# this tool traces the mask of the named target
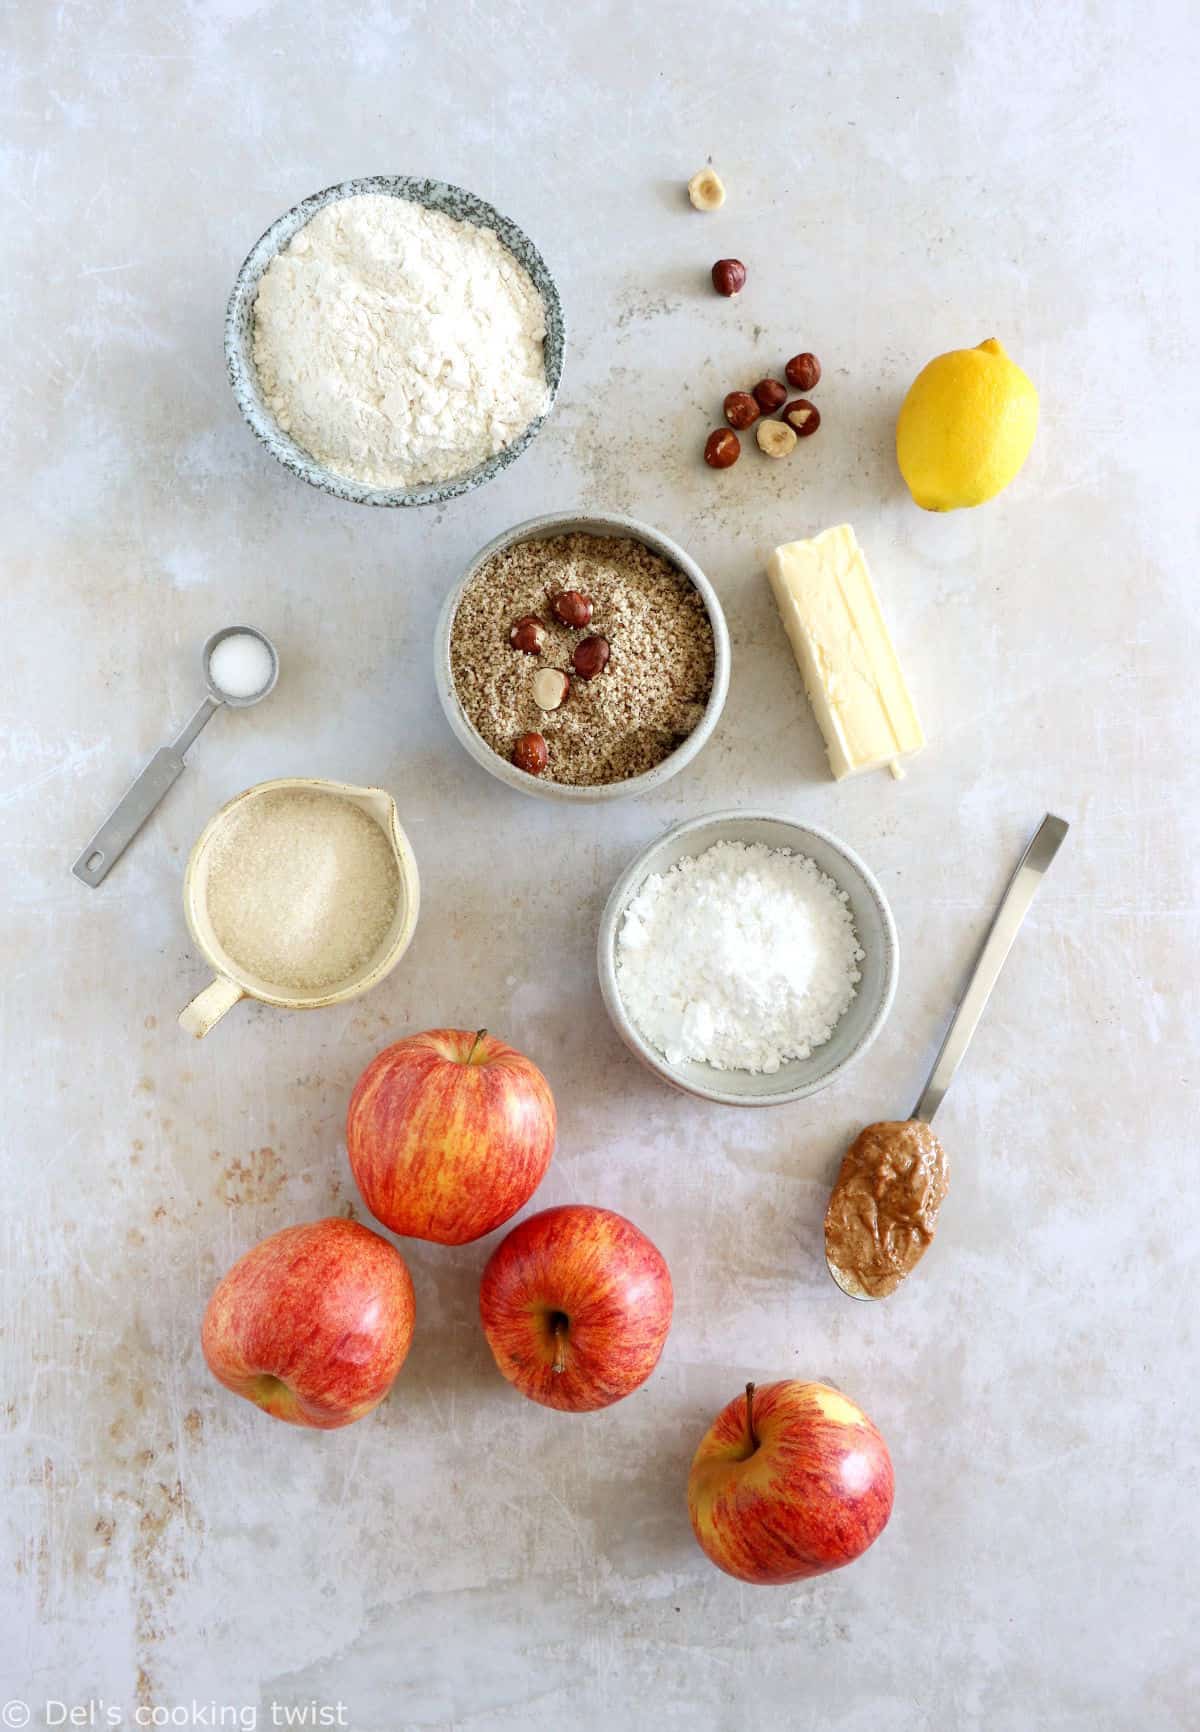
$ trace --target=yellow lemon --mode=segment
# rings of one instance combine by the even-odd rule
[[[992,337],[975,348],[951,351],[932,360],[915,379],[901,408],[895,433],[898,464],[916,504],[926,510],[943,511],[976,506],[997,495],[1017,476],[1032,446],[1038,418],[1038,394],[1030,378],[1009,358],[999,341]]]

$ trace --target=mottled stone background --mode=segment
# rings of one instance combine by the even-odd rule
[[[3,811],[3,1182],[0,1699],[136,1709],[337,1704],[359,1732],[446,1728],[1075,1732],[1196,1726],[1196,593],[1197,17],[1191,4],[630,4],[10,0],[3,12],[5,242]],[[356,1207],[340,1129],[352,1080],[384,1041],[437,1022],[493,1026],[543,1064],[561,1103],[561,1147],[538,1200],[591,1199],[628,1212],[666,1252],[676,1278],[677,1318],[659,1374],[620,1408],[573,1420],[522,1403],[495,1374],[474,1313],[487,1250],[407,1246],[420,1308],[415,1347],[392,1397],[370,1421],[329,1437],[274,1426],[205,1375],[196,1327],[210,1287],[235,1254],[281,1224]],[[240,420],[223,372],[221,318],[237,265],[268,221],[313,189],[372,171],[432,174],[471,187],[528,230],[560,280],[571,334],[560,408],[534,448],[491,486],[438,512],[377,513],[321,496],[271,462]],[[851,1078],[806,1105],[757,1116],[676,1099],[629,1058],[604,1019],[591,953],[605,891],[633,852],[674,820],[736,802],[781,808],[840,832],[879,872],[902,932],[902,986],[885,1036]],[[721,730],[698,764],[649,801],[570,814],[496,786],[454,744],[434,700],[430,633],[443,592],[483,540],[522,516],[577,504],[633,511],[686,542],[719,586],[734,637],[734,685]],[[243,1007],[200,1046],[174,1020],[205,976],[181,917],[181,865],[212,809],[253,780],[293,772],[380,783],[395,791],[424,873],[423,918],[405,966],[366,1001],[306,1018]],[[707,1421],[750,1375],[830,1378],[865,1405],[891,1442],[899,1490],[891,1528],[853,1570],[793,1589],[745,1591],[710,1568],[693,1544],[682,1499],[688,1459]],[[824,1276],[818,1231],[828,1180],[853,1129],[910,1107],[1010,866],[1047,807],[1074,825],[940,1121],[955,1169],[940,1239],[920,1277],[885,1307],[849,1305]],[[831,785],[761,570],[765,549],[848,517],[868,550],[932,743],[909,777]],[[1043,423],[1027,472],[987,509],[938,519],[911,507],[893,464],[891,430],[904,387],[931,353],[998,335],[1041,386]],[[263,709],[215,719],[163,811],[99,893],[74,881],[70,861],[131,775],[197,701],[203,637],[242,617],[276,637],[284,672]],[[823,358],[822,431],[789,461],[710,474],[697,457],[722,397],[808,346]],[[691,213],[681,184],[711,153],[730,189],[719,217]],[[746,260],[750,284],[733,304],[711,294],[706,272],[720,253]]]

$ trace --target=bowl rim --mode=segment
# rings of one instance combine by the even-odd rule
[[[453,733],[473,759],[499,781],[528,796],[581,805],[600,803],[652,791],[688,766],[708,742],[718,725],[729,691],[731,648],[727,622],[716,590],[695,559],[670,536],[651,525],[621,513],[562,511],[528,518],[495,535],[473,557],[443,603],[434,633],[435,680],[441,706]],[[450,660],[450,643],[454,619],[463,593],[482,565],[497,553],[520,542],[571,533],[609,535],[636,540],[677,567],[700,594],[712,628],[714,644],[713,686],[697,727],[662,762],[642,774],[615,782],[586,787],[533,778],[515,767],[488,746],[468,718],[455,689]]]
[[[614,1028],[631,1052],[678,1091],[720,1105],[756,1108],[783,1105],[805,1099],[829,1086],[871,1048],[887,1020],[897,991],[899,967],[899,940],[894,916],[877,877],[858,853],[840,838],[821,826],[804,823],[783,812],[753,808],[726,808],[680,822],[646,845],[620,874],[607,899],[600,919],[597,942],[597,967],[602,998]],[[685,1077],[640,1033],[624,1006],[617,983],[616,942],[621,919],[632,896],[652,870],[651,859],[660,850],[690,833],[717,825],[730,829],[739,824],[765,822],[781,824],[800,838],[807,836],[821,841],[858,873],[877,909],[884,931],[883,988],[878,1004],[854,1047],[827,1071],[807,1082],[764,1095],[748,1096],[696,1083]]]
[[[566,322],[558,286],[539,248],[519,225],[470,190],[437,178],[400,175],[375,175],[350,178],[306,196],[274,220],[251,247],[236,276],[225,310],[224,341],[227,375],[241,413],[257,439],[278,462],[307,483],[347,502],[392,508],[439,504],[472,491],[498,474],[526,450],[552,412],[560,386],[565,358]],[[453,199],[467,207],[461,219],[492,230],[530,276],[543,301],[546,323],[544,346],[547,392],[545,407],[514,440],[460,476],[407,488],[375,488],[341,475],[321,464],[282,430],[262,401],[253,360],[243,345],[239,325],[243,311],[253,303],[263,273],[287,243],[326,205],[364,194],[381,194],[440,210],[442,201]]]

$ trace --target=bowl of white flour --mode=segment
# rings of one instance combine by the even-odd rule
[[[251,250],[236,279],[226,315],[225,346],[229,376],[239,407],[256,436],[292,474],[344,500],[382,506],[437,504],[478,487],[514,460],[530,444],[552,407],[563,366],[564,322],[558,290],[538,250],[520,229],[474,194],[442,181],[376,175],[341,183],[309,197],[275,221]]]
[[[898,941],[893,917],[875,876],[852,850],[830,834],[769,813],[730,811],[681,823],[638,855],[613,888],[601,920],[597,962],[602,994],[613,1025],[630,1050],[660,1077],[686,1093],[724,1105],[763,1106],[799,1100],[827,1086],[872,1045],[890,1011],[898,977]]]

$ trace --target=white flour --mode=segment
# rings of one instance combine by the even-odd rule
[[[845,893],[807,857],[761,845],[719,842],[697,857],[684,858],[668,872],[651,876],[630,904],[617,941],[617,977],[622,1002],[639,1031],[673,1063],[698,1059],[717,1069],[773,1073],[791,1058],[804,1058],[827,1039],[854,996],[862,958]]]
[[[323,207],[264,272],[255,304],[254,359],[265,398],[281,427],[318,460],[341,475],[376,487],[408,487],[457,477],[512,441],[547,405],[543,351],[544,305],[532,279],[493,232],[387,195],[359,195]]]

